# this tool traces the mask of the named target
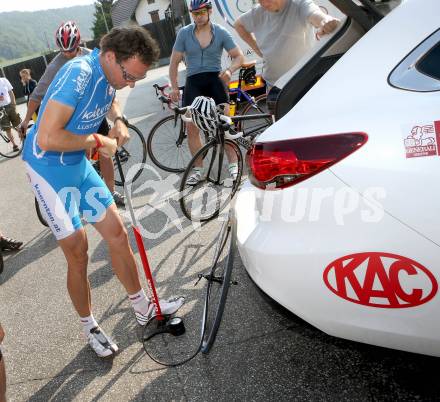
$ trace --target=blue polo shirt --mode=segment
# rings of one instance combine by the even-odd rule
[[[187,77],[197,74],[207,72],[217,72],[221,71],[221,57],[224,48],[228,52],[237,46],[233,39],[231,34],[223,27],[215,23],[211,23],[212,39],[210,43],[206,48],[202,48],[195,35],[195,31],[196,25],[193,23],[180,29],[178,33],[173,49],[177,51],[185,54],[187,69]]]

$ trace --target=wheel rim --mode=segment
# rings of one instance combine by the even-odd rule
[[[182,121],[178,121],[176,125],[174,125],[174,116],[169,116],[169,117],[158,123],[150,134],[148,141],[148,147],[151,159],[155,165],[164,170],[172,172],[183,172],[190,161],[192,156],[189,150],[186,138],[179,142]]]
[[[121,163],[127,184],[132,183],[139,178],[143,170],[142,164],[145,164],[146,160],[146,145],[145,140],[141,132],[136,127],[129,125],[128,128],[130,136],[130,140],[119,149],[119,152]],[[115,172],[115,184],[122,187],[122,181],[115,160],[113,161]]]
[[[218,216],[220,212],[226,209],[235,193],[239,184],[243,167],[241,154],[238,146],[230,141],[225,142],[233,149],[238,161],[239,175],[235,183],[230,174],[228,168],[229,163],[225,153],[220,174],[218,168],[219,148],[222,146],[218,144],[210,144],[202,148],[195,156],[194,160],[205,153],[205,158],[203,159],[204,171],[201,181],[197,184],[192,186],[186,183],[188,177],[192,174],[191,167],[187,169],[182,179],[180,199],[182,210],[185,216],[192,221],[208,221]],[[214,152],[216,154],[212,168],[209,169]]]

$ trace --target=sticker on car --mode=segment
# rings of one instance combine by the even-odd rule
[[[339,297],[348,301],[370,307],[391,308],[405,308],[419,306],[432,300],[438,291],[438,284],[434,275],[423,265],[409,258],[397,254],[374,252],[364,252],[341,257],[329,264],[324,271],[323,278],[325,283],[329,290]]]
[[[403,129],[404,139],[403,143],[404,143],[406,158],[422,157],[440,155],[440,151],[439,147],[440,141],[440,121],[430,122],[412,125],[411,125]]]

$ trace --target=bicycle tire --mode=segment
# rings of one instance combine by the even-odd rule
[[[253,120],[247,120],[239,121],[237,127],[239,131],[243,131],[244,136],[249,135],[255,137],[260,134],[268,127],[272,124],[272,120],[268,119],[257,119]],[[265,114],[269,113],[267,105],[267,94],[261,94],[255,98],[255,104],[251,103],[247,103],[243,108],[240,114],[244,116],[250,114]]]
[[[235,194],[241,181],[241,177],[243,172],[243,157],[239,147],[233,140],[225,140],[225,145],[218,143],[214,138],[200,149],[191,160],[186,169],[180,183],[180,198],[179,200],[182,211],[189,220],[201,222],[205,222],[214,219],[229,203]],[[226,155],[222,148],[229,145],[237,157],[238,169],[238,174],[236,180],[232,180],[228,170],[228,163]],[[203,160],[204,172],[202,180],[197,184],[193,186],[186,184],[187,180],[192,173],[193,168],[200,157]],[[219,174],[219,155],[223,153],[223,159]],[[202,210],[207,210],[206,214],[202,215]],[[212,199],[206,200],[212,194]]]
[[[143,166],[146,162],[147,154],[147,148],[145,139],[141,131],[135,125],[128,124],[127,126],[130,136],[130,140],[120,148],[118,152],[124,172],[126,183],[132,183],[139,178],[143,170]],[[115,172],[115,185],[121,187],[123,184],[114,156],[113,161]],[[131,170],[132,167],[136,167],[134,171]]]
[[[235,228],[230,219],[224,222],[219,236],[220,246],[214,257],[214,263],[210,275],[210,279],[208,283],[205,300],[206,318],[204,325],[204,336],[201,349],[202,353],[206,354],[210,351],[215,341],[221,324],[229,289],[231,282],[231,277],[235,253],[235,241],[236,235]],[[222,255],[225,257],[220,261]],[[220,277],[221,282],[217,282]],[[211,279],[215,276],[216,280]],[[228,242],[229,237],[229,244],[226,246]]]
[[[41,224],[46,227],[50,227],[49,226],[40,209],[40,206],[36,197],[34,197],[34,200],[36,212],[38,218]]]
[[[14,140],[18,147],[18,151],[13,151],[11,142],[4,131],[4,129],[0,136],[0,155],[6,158],[10,159],[14,158],[18,156],[22,153],[23,147],[24,142],[22,142],[17,131],[11,128],[11,132],[14,138]]]
[[[147,141],[147,145],[148,153],[153,163],[162,170],[174,173],[182,173],[185,169],[192,157],[188,145],[186,137],[183,140],[181,145],[176,145],[181,134],[181,130],[184,130],[183,122],[180,118],[175,126],[175,115],[171,115],[164,118],[154,125],[149,134]]]

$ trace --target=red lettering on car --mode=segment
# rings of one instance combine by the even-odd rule
[[[375,252],[365,252],[344,256],[334,261],[327,266],[323,275],[324,282],[329,289],[338,296],[348,301],[367,306],[386,308],[402,308],[418,306],[431,300],[436,294],[438,290],[438,285],[434,276],[426,267],[411,259],[396,254]]]

